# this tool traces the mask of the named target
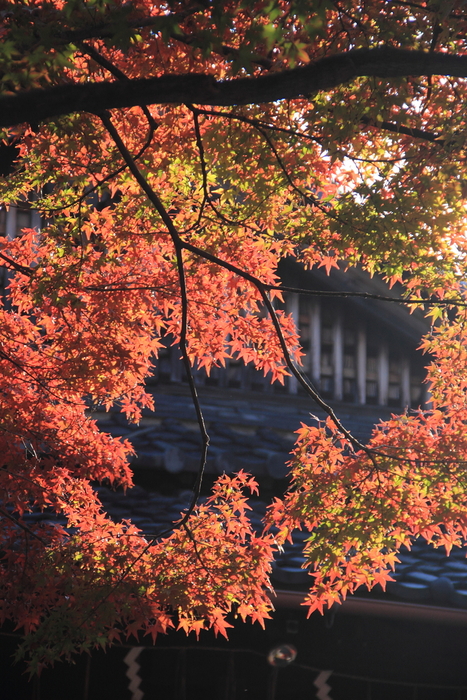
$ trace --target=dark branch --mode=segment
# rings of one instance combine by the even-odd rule
[[[412,10],[421,10],[424,14],[431,13],[436,14],[439,10],[439,6],[435,4],[431,5],[421,5],[418,3],[410,2],[406,2],[402,0],[392,0],[392,4],[409,8]],[[456,12],[450,12],[446,14],[446,17],[457,19],[466,19],[467,15],[462,13]]]
[[[27,276],[32,276],[33,272],[32,269],[18,263],[2,253],[0,253],[0,258],[17,271]]]
[[[444,144],[444,140],[440,138],[440,134],[429,132],[419,129],[405,126],[392,122],[375,120],[365,116],[360,118],[361,123],[366,125],[385,130],[398,134],[408,135],[409,136],[442,145]]]
[[[449,306],[467,307],[467,300],[457,298],[451,299],[443,299],[429,298],[425,299],[418,297],[393,297],[381,295],[375,293],[352,291],[311,290],[285,286],[265,285],[268,289],[319,297],[349,298],[354,297],[396,303],[406,305],[422,305]]]
[[[78,29],[53,32],[53,41],[62,44],[72,43],[77,44],[84,40],[93,39],[112,39],[115,35],[115,22],[110,22],[95,23]],[[193,9],[182,13],[175,13],[148,17],[144,17],[134,20],[127,19],[125,23],[128,29],[136,30],[140,29],[149,28],[156,32],[169,29],[170,30],[177,24],[186,20],[189,15],[194,13]]]
[[[441,75],[451,77],[467,77],[467,55],[457,55],[382,47],[378,48],[354,50],[321,59],[302,67],[245,78],[218,81],[211,75],[197,73],[180,75],[172,75],[127,81],[69,84],[46,89],[23,91],[13,95],[6,95],[0,98],[0,127],[7,127],[27,122],[37,123],[45,119],[82,111],[101,113],[108,109],[155,104],[193,104],[217,106],[228,106],[264,103],[307,96],[318,91],[326,91],[360,77],[392,78],[396,77]]]
[[[127,166],[161,217],[168,230],[175,247],[179,277],[182,314],[180,334],[180,345],[182,357],[202,439],[201,457],[196,480],[193,490],[193,498],[190,506],[178,526],[184,526],[195,507],[200,496],[203,477],[207,458],[209,443],[209,438],[192,372],[188,351],[187,340],[188,314],[188,300],[183,259],[183,251],[185,247],[170,217],[161,201],[139,170],[134,160],[122,140],[109,115],[105,113],[100,115],[102,122],[114,141]]]
[[[18,527],[25,532],[40,542],[46,547],[46,541],[38,535],[32,530],[27,526],[2,508],[0,508],[0,514],[12,522]]]
[[[187,301],[182,254],[184,249],[206,260],[213,262],[238,275],[253,284],[260,294],[270,315],[288,368],[315,403],[322,408],[331,419],[337,428],[349,441],[353,446],[370,454],[369,450],[348,431],[337,417],[331,406],[326,403],[315,389],[295,365],[291,357],[276,314],[267,294],[267,288],[257,277],[226,261],[197,247],[181,238],[162,202],[141,173],[107,114],[101,114],[101,118],[104,125],[113,139],[124,160],[138,183],[161,217],[174,243],[176,251],[179,270],[182,299],[182,335],[186,326]],[[182,353],[200,429],[203,437],[203,452],[196,488],[199,492],[201,484],[199,480],[203,473],[209,442],[192,374],[186,347],[186,337],[184,334],[181,338]],[[178,526],[184,525],[196,502],[195,499],[192,505]]]
[[[317,297],[348,298],[354,297],[396,303],[404,305],[419,305],[452,306],[467,307],[467,301],[459,298],[447,299],[440,299],[430,298],[425,299],[418,297],[393,297],[381,295],[373,293],[352,291],[339,291],[317,290],[278,285],[263,284],[264,288],[268,290],[274,290]],[[137,286],[115,285],[110,283],[103,285],[91,285],[83,288],[87,291],[93,291],[105,293],[112,293],[118,291],[165,291],[167,287],[162,287],[154,285],[135,285]]]

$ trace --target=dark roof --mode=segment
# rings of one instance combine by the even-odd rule
[[[442,606],[467,608],[467,566],[466,551],[455,547],[449,558],[442,549],[435,549],[422,540],[417,540],[410,551],[404,548],[398,557],[400,561],[393,576],[396,581],[388,583],[386,595],[379,586],[370,594],[362,588],[357,595],[385,596],[389,599]],[[129,519],[149,536],[167,530],[171,523],[180,518],[180,514],[190,503],[193,492],[184,490],[170,496],[147,491],[138,485],[125,495],[120,492],[114,492],[105,487],[98,487],[99,496],[111,516],[117,520]],[[273,565],[273,581],[277,588],[305,591],[311,584],[312,580],[307,572],[300,567],[304,564],[303,543],[309,535],[305,532],[296,531],[293,536],[294,544],[285,544],[284,551]],[[257,531],[262,531],[262,518],[266,510],[266,504],[260,500],[250,499],[250,518]]]
[[[229,473],[243,469],[258,477],[267,475],[276,479],[285,478],[287,471],[286,463],[295,440],[294,432],[300,427],[300,423],[315,424],[326,417],[323,411],[314,407],[309,399],[300,396],[247,393],[236,390],[212,390],[202,387],[200,391],[201,404],[210,437],[210,446],[206,472],[210,474]],[[117,410],[108,414],[96,414],[100,427],[115,436],[123,436],[131,441],[138,453],[132,465],[138,469],[164,469],[169,472],[194,471],[198,470],[201,440],[194,407],[186,387],[178,386],[160,388],[154,393],[156,412],[145,411],[139,426],[130,426]],[[334,403],[334,408],[345,426],[362,442],[368,441],[375,423],[381,418],[388,419],[393,411],[387,408]]]
[[[222,392],[201,388],[201,402],[211,440],[207,471],[213,475],[243,469],[261,478],[283,479],[287,474],[286,464],[294,439],[294,432],[301,423],[324,418],[324,414],[310,406],[310,400],[297,396],[261,396],[226,390]],[[194,409],[186,387],[174,386],[154,391],[156,413],[146,412],[140,426],[129,426],[118,412],[98,415],[100,426],[114,435],[121,435],[131,440],[137,451],[134,467],[142,471],[195,472],[198,467],[201,442]],[[360,594],[418,603],[467,608],[467,562],[464,550],[454,549],[449,558],[442,550],[436,550],[419,539],[410,551],[404,550],[399,557],[400,561],[385,594],[379,586],[369,594],[362,590]],[[191,492],[187,490],[168,495],[148,491],[138,486],[124,495],[102,487],[98,489],[104,505],[115,519],[131,518],[136,525],[149,535],[157,534],[180,517],[180,513],[190,502]],[[277,587],[304,591],[310,584],[310,577],[301,567],[303,560],[302,549],[307,533],[295,532],[293,545],[287,544],[283,553],[274,564],[273,580]],[[380,419],[389,417],[392,410],[369,406],[361,407],[342,404],[334,406],[341,420],[362,441],[367,440],[375,423]],[[262,528],[261,520],[267,504],[252,498],[251,520],[258,529]]]
[[[210,390],[202,388],[201,401],[211,440],[207,472],[213,475],[244,469],[260,479],[279,480],[286,476],[286,465],[294,438],[294,432],[302,421],[311,422],[309,400],[298,396],[262,396]],[[139,472],[154,474],[195,472],[198,468],[201,442],[194,409],[185,386],[175,386],[155,391],[156,412],[146,411],[139,426],[129,426],[119,412],[96,414],[101,428],[116,436],[126,436],[138,450],[133,465]],[[435,549],[419,539],[411,549],[402,551],[392,582],[388,583],[386,593],[378,586],[370,593],[361,588],[357,595],[467,609],[467,562],[465,550],[454,548],[449,558],[441,549]],[[163,493],[137,486],[125,493],[100,486],[97,490],[104,506],[116,521],[129,519],[149,537],[167,530],[192,500],[191,490],[180,490]],[[298,591],[307,589],[311,582],[310,575],[300,567],[304,561],[302,551],[307,532],[294,532],[294,544],[287,544],[273,566],[273,582],[278,588]],[[355,407],[342,404],[341,410],[336,406],[338,415],[360,440],[367,440],[377,419],[389,416],[391,410],[378,407]],[[258,499],[251,499],[251,521],[258,531],[263,528],[261,520],[267,505]],[[35,522],[52,519],[50,513],[25,514],[26,521]],[[314,417],[325,417],[318,411],[313,411]]]
[[[410,550],[404,549],[399,555],[400,562],[392,575],[395,581],[388,583],[386,593],[378,586],[370,594],[363,588],[356,594],[423,604],[462,608],[467,608],[467,562],[465,550],[454,548],[449,558],[442,549],[435,549],[419,539]],[[148,491],[140,486],[136,486],[124,493],[100,485],[97,490],[104,507],[115,521],[129,519],[149,537],[167,531],[191,502],[192,491],[184,490],[170,496]],[[310,575],[301,568],[303,561],[303,542],[308,536],[306,532],[297,531],[293,535],[294,544],[287,543],[273,566],[272,580],[277,588],[299,591],[307,589],[311,583]],[[262,531],[262,519],[267,505],[259,499],[250,499],[250,518],[257,531]],[[23,515],[26,523],[57,519],[48,512]]]

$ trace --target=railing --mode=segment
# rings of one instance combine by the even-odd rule
[[[325,399],[352,404],[390,406],[402,408],[423,406],[427,401],[426,390],[423,384],[423,369],[420,356],[404,342],[384,333],[384,318],[377,328],[369,319],[355,317],[336,302],[332,305],[316,299],[294,295],[286,298],[286,311],[293,316],[300,329],[304,353],[303,369]],[[209,376],[202,370],[194,370],[195,382],[199,385],[275,394],[301,394],[302,390],[294,377],[288,377],[283,387],[277,382],[272,386],[269,377],[237,360],[226,360],[225,368],[213,368]],[[155,370],[156,380],[161,383],[182,383],[186,381],[179,348],[168,344],[161,354]]]

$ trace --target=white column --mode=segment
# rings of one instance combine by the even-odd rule
[[[338,401],[343,401],[343,365],[344,345],[342,317],[340,311],[336,311],[333,327],[333,366],[334,372],[334,399]]]
[[[366,365],[367,361],[366,340],[366,330],[364,326],[359,326],[357,332],[356,362],[358,403],[362,405],[366,404]]]
[[[298,330],[299,328],[299,294],[288,294],[286,298],[286,313],[292,315],[295,324]],[[288,376],[288,389],[290,394],[296,394],[298,389],[298,384],[297,379],[293,376]]]
[[[320,303],[318,299],[312,299],[310,306],[310,369],[312,380],[316,388],[319,390],[321,374],[321,320]]]
[[[35,229],[38,233],[41,229],[41,218],[40,213],[36,210],[32,209],[34,210],[31,210],[31,227]]]
[[[9,210],[6,213],[6,238],[9,240],[13,240],[16,236],[16,230],[17,208],[14,206],[10,206]]]
[[[410,362],[408,356],[403,356],[401,360],[401,402],[403,408],[410,407],[411,403],[410,390]]]
[[[381,405],[387,405],[388,401],[389,377],[389,361],[387,344],[383,341],[380,345],[378,359],[378,403]]]
[[[421,405],[422,409],[427,410],[431,410],[433,406],[432,402],[431,389],[430,391],[431,385],[424,382],[422,386]]]
[[[172,344],[169,348],[170,356],[170,380],[173,382],[181,382],[182,374],[182,369],[183,365],[181,357],[181,353],[179,345],[172,346]]]

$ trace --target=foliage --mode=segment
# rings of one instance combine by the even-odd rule
[[[467,16],[462,2],[419,3],[312,0],[186,0],[121,2],[116,0],[2,2],[0,76],[4,143],[18,148],[13,172],[0,179],[1,204],[32,201],[45,220],[42,232],[25,229],[18,238],[1,240],[0,255],[10,273],[9,292],[1,313],[0,394],[2,521],[2,617],[25,629],[32,667],[141,631],[155,635],[176,624],[188,632],[209,628],[224,635],[229,611],[262,624],[271,610],[268,575],[275,548],[301,526],[311,531],[305,550],[314,584],[307,600],[310,610],[341,600],[363,583],[370,587],[388,580],[400,546],[421,535],[448,550],[467,536],[466,409],[467,362],[463,276],[466,250],[465,212],[466,52]],[[291,489],[271,506],[266,522],[279,528],[259,535],[250,529],[244,490],[256,487],[248,476],[220,477],[208,502],[196,505],[208,441],[196,402],[204,444],[194,502],[171,532],[149,541],[130,523],[113,523],[103,511],[91,482],[107,480],[114,486],[131,487],[130,444],[99,432],[86,410],[91,405],[118,406],[134,422],[152,402],[143,386],[165,335],[180,343],[188,377],[191,366],[218,367],[229,357],[242,358],[280,382],[291,372],[330,415],[326,426],[300,428],[291,464]],[[359,445],[299,373],[300,344],[292,318],[272,306],[281,295],[276,266],[284,256],[329,269],[344,260],[404,285],[408,305],[431,299],[430,313],[441,320],[423,346],[435,358],[429,371],[434,403],[430,411],[395,417],[377,427],[368,446]],[[67,516],[68,528],[23,523],[23,513],[41,508]],[[261,103],[248,96],[255,87],[270,96]],[[79,101],[92,87],[95,105]],[[207,100],[193,104],[199,87]]]

